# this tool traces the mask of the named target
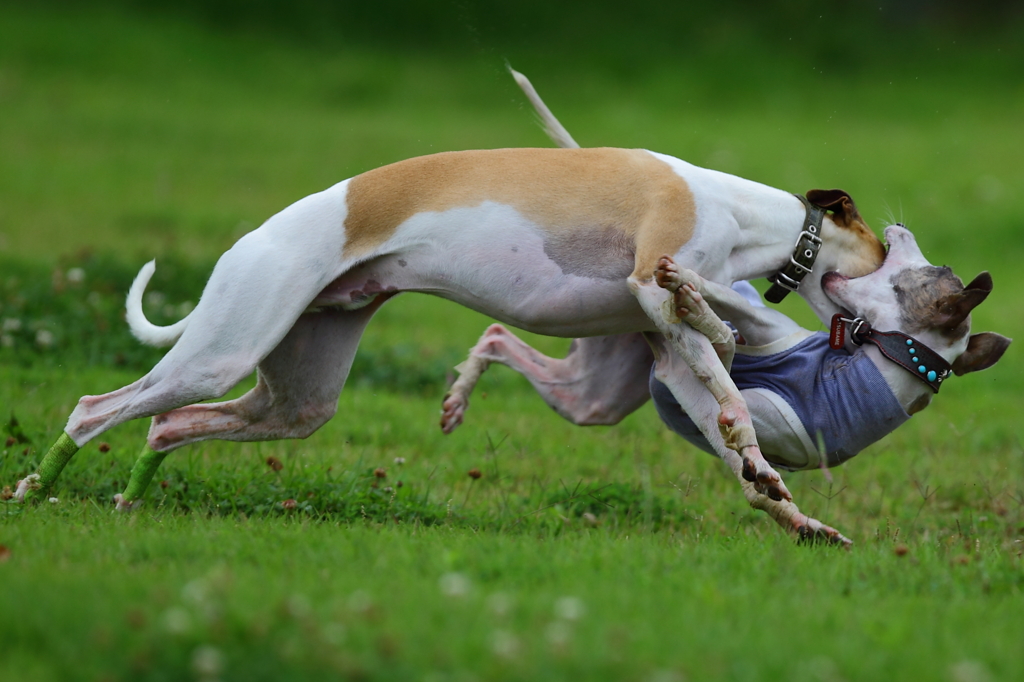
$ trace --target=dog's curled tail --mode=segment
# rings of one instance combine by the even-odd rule
[[[184,318],[172,325],[162,327],[153,324],[146,318],[142,308],[143,294],[155,270],[155,260],[145,264],[141,269],[130,288],[126,302],[126,318],[132,333],[139,341],[147,345],[158,347],[164,347],[173,345],[181,335],[187,325],[189,317]]]

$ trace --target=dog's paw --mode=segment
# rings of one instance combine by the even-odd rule
[[[794,527],[799,544],[829,544],[849,549],[854,543],[844,536],[837,530],[809,517],[804,517],[803,522]]]
[[[130,502],[125,499],[122,494],[118,493],[114,497],[113,499],[115,503],[115,511],[122,513],[129,513],[140,506],[141,506],[143,500],[139,499]]]
[[[784,483],[780,475],[761,457],[757,458],[744,455],[743,460],[742,475],[744,479],[754,484],[756,491],[761,494],[766,496],[775,501],[783,501],[792,502],[793,498]]]
[[[33,473],[18,481],[12,498],[17,502],[21,503],[25,502],[27,495],[30,499],[34,496],[28,493],[41,489],[41,484],[39,483],[41,476],[37,473]]]
[[[654,272],[654,276],[657,283],[660,287],[672,292],[675,292],[684,281],[680,278],[680,270],[672,258],[668,256],[664,256],[659,259]]]
[[[465,412],[468,407],[468,400],[465,395],[460,392],[454,392],[445,396],[442,405],[442,410],[440,422],[441,429],[444,434],[449,434],[462,424]]]
[[[700,292],[691,282],[684,282],[675,290],[674,303],[676,315],[682,320],[692,324],[696,329],[706,325],[700,324],[710,315],[714,315]]]

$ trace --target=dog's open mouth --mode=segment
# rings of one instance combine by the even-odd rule
[[[837,306],[845,317],[853,318],[854,314],[841,298],[840,290],[845,283],[852,278],[835,271],[830,271],[823,274],[821,281],[822,289],[830,301]]]

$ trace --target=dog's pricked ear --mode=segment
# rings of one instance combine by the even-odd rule
[[[840,189],[823,190],[819,189],[811,189],[806,194],[806,198],[813,204],[832,212],[833,223],[847,228],[852,222],[864,222],[857,209],[854,202],[848,193]]]
[[[952,365],[953,372],[958,376],[971,372],[983,370],[995,364],[1002,356],[1013,340],[993,332],[984,332],[977,334],[971,335],[967,348],[964,353],[955,360]]]
[[[991,292],[993,288],[993,283],[991,275],[988,271],[983,271],[977,276],[967,285],[965,286],[965,290],[977,290],[984,291],[986,294]]]
[[[986,271],[981,273],[960,292],[946,296],[937,301],[937,311],[932,323],[935,327],[943,329],[953,329],[959,326],[976,306],[983,302],[992,290],[993,286],[991,275]]]

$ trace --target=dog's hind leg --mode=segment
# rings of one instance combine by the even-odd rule
[[[141,503],[141,498],[163,460],[168,453],[154,451],[147,444],[131,469],[129,481],[124,491],[114,496],[117,512],[130,512]]]
[[[189,405],[154,417],[148,441],[153,450],[166,451],[191,443],[212,438],[239,441],[254,441],[308,437],[335,414],[337,401],[351,367],[362,332],[380,304],[376,303],[352,312],[336,309],[303,315],[276,348],[259,364],[257,386],[236,400],[219,403]]]
[[[565,419],[577,425],[615,424],[637,409],[649,399],[648,379],[653,355],[642,334],[636,333],[575,339],[565,359],[551,358],[538,352],[500,324],[493,324],[487,329],[466,360],[455,368],[461,373],[444,398],[441,426],[444,433],[449,433],[462,423],[469,396],[482,373],[490,363],[501,363],[525,376],[549,406]]]
[[[77,451],[92,438],[117,425],[136,418],[151,416],[187,404],[219,396],[251,373],[255,365],[255,360],[250,364],[238,360],[221,362],[197,360],[180,364],[165,362],[174,353],[174,348],[150,373],[129,385],[106,394],[81,398],[69,419],[64,431],[42,459],[26,490],[19,485],[19,498],[30,501],[44,497],[63,469]]]
[[[59,439],[40,462],[35,489],[24,497],[42,497],[77,450],[89,440],[120,423],[141,417],[147,417],[222,395],[251,373],[257,364],[274,349],[313,299],[336,275],[337,257],[341,252],[341,231],[308,229],[319,225],[339,223],[345,215],[337,191],[327,191],[305,198],[271,218],[260,228],[242,238],[219,260],[180,338],[164,357],[145,377],[123,388],[101,396],[85,396],[79,401]]]
[[[308,437],[335,414],[338,398],[349,372],[361,337],[367,323],[386,298],[381,296],[368,306],[355,311],[330,309],[301,316],[286,336],[257,367],[257,385],[241,398],[220,403],[188,405],[154,417],[145,450],[132,470],[128,485],[123,493],[115,498],[119,510],[128,510],[144,493],[161,461],[171,450],[193,442],[210,439],[254,441]]]

